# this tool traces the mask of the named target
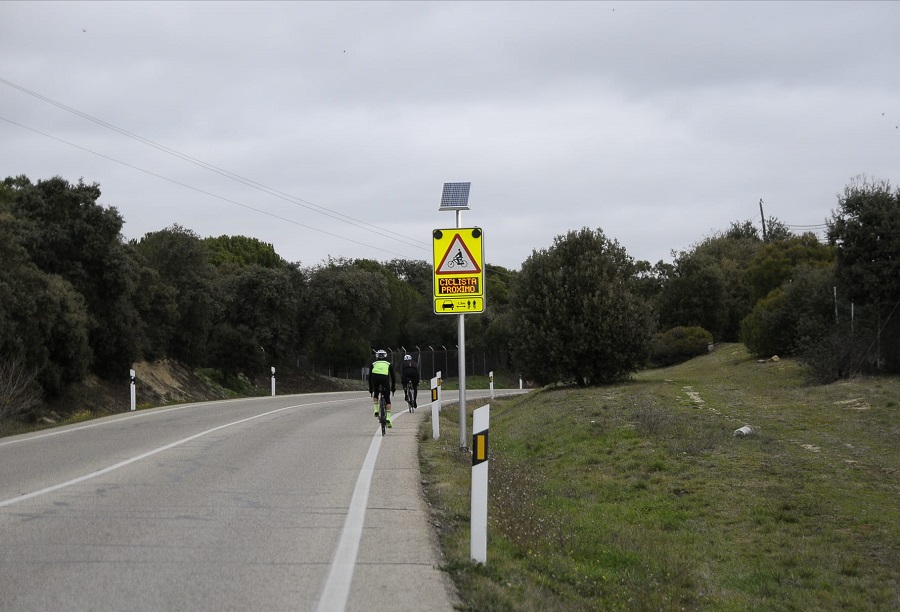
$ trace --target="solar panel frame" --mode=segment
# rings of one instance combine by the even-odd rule
[[[440,206],[439,210],[469,210],[468,201],[471,182],[458,182],[456,183],[444,183]]]

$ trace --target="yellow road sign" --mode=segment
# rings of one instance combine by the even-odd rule
[[[479,228],[451,228],[433,230],[434,280],[434,311],[438,314],[462,314],[484,312],[484,284],[483,231]]]

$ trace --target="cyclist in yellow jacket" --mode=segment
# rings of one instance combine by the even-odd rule
[[[394,372],[390,362],[387,359],[387,354],[385,350],[380,349],[376,351],[376,360],[374,361],[370,370],[369,383],[369,392],[373,399],[374,403],[374,414],[376,418],[379,416],[379,392],[385,398],[387,427],[392,428],[391,415],[391,395],[396,389]],[[390,387],[391,394],[388,393]]]

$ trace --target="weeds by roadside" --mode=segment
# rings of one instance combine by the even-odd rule
[[[469,561],[469,497],[470,457],[455,447],[456,410],[442,411],[442,440],[424,436],[420,451],[427,496],[436,509],[448,571],[457,583],[466,610],[586,610],[681,609],[706,610],[839,609],[897,609],[900,605],[900,454],[897,401],[900,380],[880,379],[813,387],[795,362],[785,361],[757,364],[739,345],[726,345],[709,355],[675,367],[644,372],[626,384],[593,389],[547,389],[517,399],[492,401],[489,501],[488,562],[484,567]],[[734,429],[753,424],[755,434],[736,438]]]

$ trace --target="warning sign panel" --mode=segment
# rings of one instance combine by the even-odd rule
[[[433,230],[434,278],[434,309],[436,314],[460,314],[484,312],[484,284],[483,233],[480,228],[454,228]]]

